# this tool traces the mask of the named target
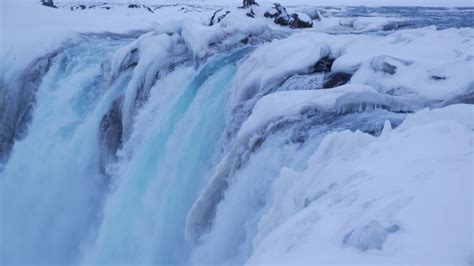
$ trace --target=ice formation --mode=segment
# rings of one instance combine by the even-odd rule
[[[107,3],[55,2],[56,9],[27,1],[15,2],[8,0],[2,4],[0,70],[0,265],[34,264],[91,265],[116,264],[168,265],[345,264],[427,264],[472,265],[474,255],[473,206],[474,25],[472,8],[388,7],[320,7],[292,4],[275,5],[266,1],[237,7],[237,3],[207,2],[157,5],[147,2],[131,4],[116,0]]]

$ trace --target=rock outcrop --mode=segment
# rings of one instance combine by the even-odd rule
[[[264,15],[265,17],[274,19],[274,23],[278,24],[282,26],[289,26],[292,28],[311,28],[313,25],[311,18],[307,14],[301,13],[288,13],[285,7],[277,3],[275,3],[273,8],[265,12]]]

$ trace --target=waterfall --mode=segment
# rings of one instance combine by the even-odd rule
[[[246,139],[239,139],[233,128],[244,121],[251,112],[230,114],[226,110],[238,65],[254,48],[250,46],[232,49],[196,63],[179,57],[166,59],[173,64],[155,63],[148,58],[145,64],[141,63],[139,45],[125,45],[132,40],[125,38],[108,38],[104,36],[84,36],[80,42],[67,45],[53,59],[37,90],[32,119],[24,139],[15,141],[13,152],[2,173],[2,200],[8,200],[8,208],[2,208],[3,226],[2,241],[11,243],[4,251],[3,260],[28,263],[28,258],[40,258],[46,262],[93,264],[119,263],[142,264],[242,264],[251,254],[253,239],[259,235],[258,224],[268,207],[273,179],[283,167],[305,170],[308,159],[323,137],[330,132],[345,129],[358,129],[375,134],[379,133],[387,119],[397,126],[405,115],[379,110],[353,114],[309,113],[276,121],[264,131],[258,130]],[[134,95],[125,106],[122,100],[130,94]],[[121,120],[123,111],[134,117]],[[157,77],[153,84],[148,80],[151,74]],[[117,63],[117,55],[124,56],[122,63]],[[161,54],[155,54],[160,60],[164,60]],[[120,67],[114,73],[113,65]],[[145,83],[139,81],[144,75]],[[126,125],[128,132],[121,130]]]
[[[105,116],[122,96],[132,80],[133,67],[126,67],[110,84],[104,72],[104,66],[118,48],[131,41],[126,38],[117,39],[104,36],[85,36],[80,40],[67,46],[52,59],[49,68],[35,91],[31,92],[36,101],[26,137],[14,143],[14,149],[2,172],[2,242],[11,244],[2,248],[2,261],[11,262],[32,263],[31,258],[40,258],[43,263],[55,262],[60,264],[119,262],[160,264],[165,263],[186,263],[191,247],[184,237],[186,215],[207,179],[210,170],[217,161],[225,125],[224,113],[227,91],[236,69],[236,62],[253,49],[249,47],[213,56],[197,69],[189,64],[177,66],[152,86],[149,99],[136,115],[132,133],[115,160],[101,161],[102,138],[111,137],[106,134],[100,137]],[[101,169],[105,162],[107,170]]]
[[[14,143],[14,149],[1,174],[2,213],[1,242],[10,244],[3,247],[1,259],[6,262],[29,263],[33,257],[36,263],[47,263],[52,261],[63,264],[69,263],[79,257],[82,242],[92,236],[92,228],[96,227],[108,185],[107,178],[99,173],[97,134],[100,120],[114,98],[123,88],[123,79],[107,91],[102,89],[100,61],[128,40],[117,41],[105,38],[85,37],[73,45],[66,48],[52,60],[49,72],[43,77],[37,92],[33,116],[25,138]]]
[[[324,138],[333,133],[343,131],[340,137],[358,135],[348,144],[341,141],[333,145],[357,146],[359,141],[371,140],[399,126],[410,114],[428,106],[442,106],[460,102],[472,103],[472,81],[468,91],[454,91],[451,98],[444,99],[444,90],[432,97],[417,87],[408,87],[421,80],[423,86],[456,80],[442,75],[432,76],[432,61],[419,63],[378,54],[386,44],[411,45],[416,39],[400,43],[401,37],[350,35],[343,36],[304,32],[291,35],[277,31],[269,43],[270,32],[266,27],[253,35],[245,31],[234,33],[225,26],[192,47],[184,36],[196,30],[188,21],[181,28],[170,30],[165,27],[137,36],[98,34],[85,34],[36,59],[14,78],[2,81],[0,95],[0,181],[1,218],[0,235],[0,264],[103,265],[107,264],[156,265],[243,265],[253,256],[256,249],[284,219],[308,207],[327,192],[289,202],[278,202],[287,213],[281,213],[272,205],[275,198],[275,184],[280,176],[297,176],[310,168],[320,144],[332,153],[331,141]],[[358,236],[368,230],[383,231],[383,243],[389,234],[404,230],[398,224],[389,231],[378,221],[347,235],[347,246],[360,246]],[[365,52],[365,41],[374,45],[374,54],[365,56],[344,47],[353,43]],[[412,78],[413,65],[420,68],[424,78]],[[345,77],[328,82],[337,75]]]
[[[108,197],[103,214],[104,218],[98,233],[97,241],[85,262],[90,263],[120,262],[154,264],[180,264],[184,263],[190,248],[184,238],[184,231],[186,215],[194,200],[199,189],[205,182],[210,167],[214,163],[211,159],[224,127],[224,111],[226,92],[235,71],[235,62],[250,50],[244,49],[225,55],[219,55],[211,59],[194,73],[189,73],[183,77],[183,72],[190,72],[187,68],[177,69],[163,82],[167,84],[158,83],[143,111],[138,115],[136,125],[128,145],[133,156],[129,160],[125,155],[121,158],[114,190]],[[134,141],[142,134],[147,135],[138,146]],[[166,110],[166,116],[159,113]]]

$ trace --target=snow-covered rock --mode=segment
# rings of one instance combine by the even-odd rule
[[[269,10],[265,11],[264,15],[265,17],[274,19],[274,23],[278,24],[282,26],[289,26],[292,28],[311,28],[313,25],[312,19],[305,13],[288,13],[285,7],[284,7],[279,4],[275,3],[273,7]]]
[[[383,108],[398,112],[404,112],[416,110],[423,106],[413,98],[401,97],[380,94],[373,88],[366,85],[352,84],[348,84],[328,90],[309,90],[287,91],[272,93],[260,99],[254,107],[250,116],[243,124],[237,136],[242,137],[253,132],[259,128],[266,125],[271,121],[283,117],[290,117],[305,112],[323,112],[344,113],[358,111],[363,111],[367,109]]]
[[[345,131],[328,135],[314,154],[306,170],[300,172],[283,168],[274,186],[272,206],[259,224],[260,232],[254,239],[256,250],[247,265],[284,263],[317,265],[322,264],[434,264],[469,265],[473,242],[473,209],[472,194],[474,189],[472,180],[473,128],[472,115],[474,111],[472,105],[455,105],[440,109],[430,110],[426,109],[408,117],[400,127],[392,130],[389,123],[380,137],[374,137],[358,132]]]

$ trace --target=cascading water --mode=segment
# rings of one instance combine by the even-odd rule
[[[281,170],[286,167],[300,172],[307,169],[309,160],[327,134],[345,129],[379,135],[387,124],[398,126],[409,113],[429,104],[421,97],[399,97],[396,90],[380,93],[373,88],[346,92],[338,86],[349,81],[353,75],[364,83],[364,73],[387,79],[413,62],[379,55],[348,67],[339,65],[339,72],[332,72],[331,67],[340,49],[334,36],[326,35],[330,44],[319,43],[320,35],[300,35],[289,41],[279,40],[267,46],[260,42],[269,40],[239,33],[220,32],[227,40],[215,45],[216,56],[196,55],[183,36],[184,29],[171,32],[152,31],[135,39],[128,36],[86,35],[35,61],[21,75],[20,79],[31,75],[21,86],[2,80],[2,87],[22,88],[22,92],[0,93],[0,103],[9,102],[9,108],[0,106],[1,117],[6,126],[0,127],[0,153],[1,165],[1,205],[0,264],[43,263],[95,265],[112,264],[173,265],[225,265],[244,264],[258,245],[277,225],[265,218],[272,204],[273,185]],[[304,102],[304,107],[288,115],[277,116],[241,134],[243,125],[255,111],[254,107],[266,96],[293,90],[317,91],[329,87],[328,94],[335,90],[334,106],[329,107],[311,102]],[[314,199],[308,198],[294,209],[305,209]],[[286,33],[276,32],[274,36],[290,38]],[[272,108],[278,109],[278,100]]]
[[[235,72],[235,62],[250,51],[248,47],[227,55],[219,55],[209,60],[191,79],[187,85],[184,78],[189,78],[189,69],[176,69],[164,82],[157,84],[149,102],[138,116],[134,131],[138,134],[146,133],[146,138],[138,146],[126,147],[133,155],[129,162],[124,155],[118,170],[116,189],[108,198],[104,210],[104,219],[99,230],[97,240],[86,263],[121,262],[155,264],[180,264],[184,263],[190,248],[184,238],[184,232],[186,215],[206,177],[216,145],[224,128],[224,111],[226,90]],[[170,96],[164,101],[159,99],[165,95]],[[165,110],[166,116],[158,113]],[[131,144],[136,136],[131,135]]]
[[[126,43],[128,39],[109,39],[102,37],[85,37],[80,43],[67,46],[53,61],[39,88],[34,115],[26,139],[16,142],[14,150],[3,172],[3,198],[8,200],[9,208],[2,208],[4,239],[12,244],[4,249],[5,261],[26,262],[28,258],[41,258],[45,262],[97,264],[114,263],[167,264],[188,264],[243,263],[251,255],[252,241],[258,234],[258,223],[266,209],[273,177],[285,166],[295,169],[305,169],[308,158],[328,132],[346,129],[359,129],[376,134],[382,129],[384,121],[388,119],[395,125],[405,117],[385,111],[377,114],[365,113],[350,115],[307,115],[277,122],[265,132],[257,132],[248,145],[243,145],[226,129],[225,110],[228,91],[239,61],[254,48],[246,47],[212,57],[196,70],[185,63],[176,66],[152,86],[148,97],[136,114],[130,136],[107,141],[125,141],[114,145],[120,149],[115,160],[102,160],[100,155],[104,134],[99,137],[106,116],[115,101],[124,95],[132,80],[134,63],[124,68],[110,84],[104,78],[104,59],[110,57],[113,51]],[[209,226],[197,229],[198,238],[191,242],[186,239],[187,216],[192,207],[199,212],[199,205],[193,207],[200,191],[214,173],[226,160],[231,162],[225,170],[230,177],[225,198],[215,198],[203,204],[214,210],[199,219]],[[16,191],[22,191],[23,197],[15,197]]]
[[[206,183],[206,174],[218,159],[218,144],[225,126],[224,114],[226,91],[235,72],[236,62],[253,49],[249,47],[215,56],[197,70],[185,64],[177,67],[165,77],[157,81],[151,89],[150,99],[137,114],[133,132],[121,151],[116,163],[101,160],[101,133],[105,116],[125,91],[133,75],[133,68],[124,69],[109,85],[103,73],[104,59],[110,58],[115,50],[131,40],[93,36],[83,38],[78,42],[65,45],[64,50],[51,61],[51,67],[39,86],[33,118],[26,138],[15,143],[14,150],[2,173],[2,239],[2,243],[11,243],[2,249],[2,260],[6,263],[14,262],[31,263],[30,258],[40,258],[45,264],[52,261],[62,264],[120,262],[156,264],[185,263],[191,248],[184,238],[186,216],[201,187]],[[22,197],[14,196],[19,191],[26,194]]]
[[[37,102],[32,120],[25,138],[15,144],[12,154],[2,173],[2,210],[1,242],[10,244],[2,247],[1,259],[5,262],[30,263],[33,257],[37,263],[47,263],[53,261],[61,264],[70,262],[78,258],[81,243],[91,235],[93,227],[98,223],[97,217],[107,190],[107,178],[100,174],[97,148],[98,144],[97,134],[101,118],[114,98],[123,88],[122,80],[105,92],[101,85],[101,60],[127,41],[93,37],[83,37],[79,42],[68,45],[52,62],[52,66],[42,81],[37,93]]]
[[[249,149],[237,148],[245,153],[249,153],[247,161],[239,162],[243,165],[231,169],[232,176],[224,199],[220,202],[213,202],[209,204],[218,204],[211,231],[202,237],[200,245],[193,250],[191,261],[196,265],[243,264],[247,260],[254,248],[265,234],[270,232],[274,228],[259,228],[259,223],[270,205],[272,185],[275,177],[283,167],[303,171],[307,166],[308,160],[323,138],[329,133],[347,129],[354,130],[360,130],[377,135],[382,131],[384,122],[388,120],[394,125],[398,125],[404,118],[405,114],[392,113],[384,110],[376,110],[359,113],[341,115],[333,114],[322,114],[304,115],[296,119],[292,119],[277,121],[265,131],[256,133],[257,144],[253,143]],[[233,159],[242,160],[242,154],[237,153]]]

